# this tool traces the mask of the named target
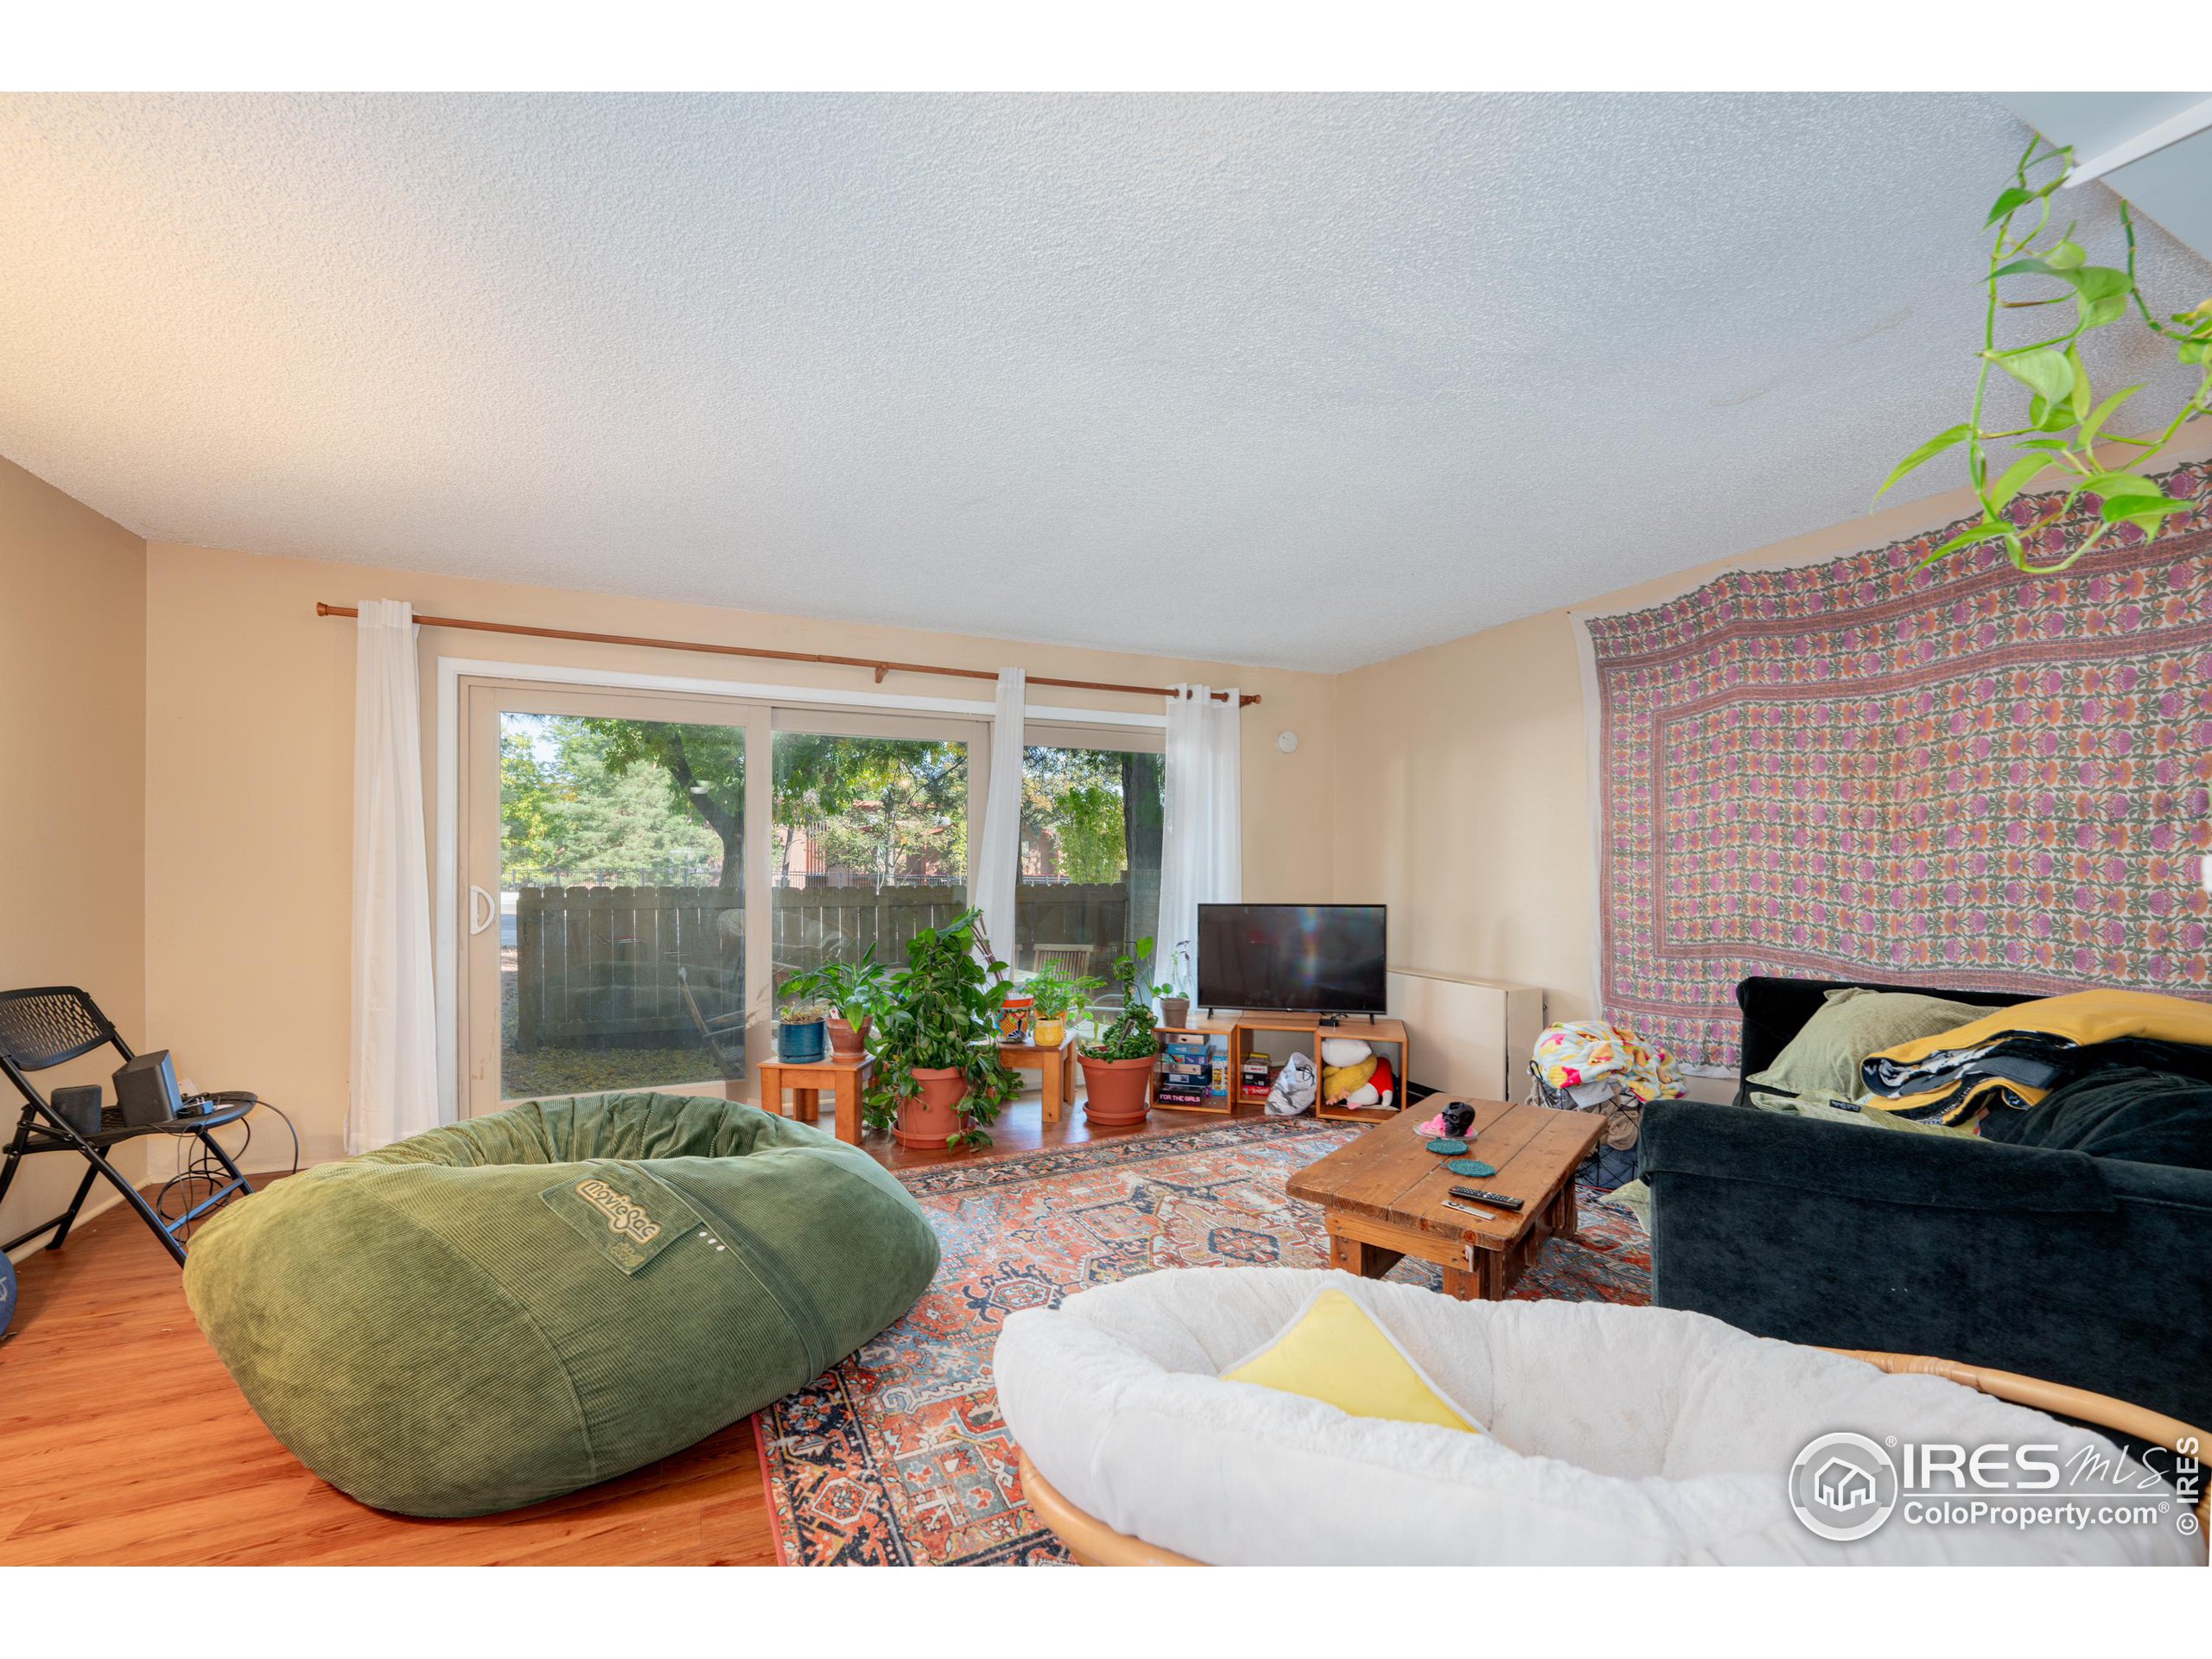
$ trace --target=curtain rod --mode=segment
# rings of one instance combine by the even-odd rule
[[[871,669],[879,684],[889,672],[926,674],[996,682],[996,671],[867,658],[506,624],[419,613],[413,620],[421,626],[568,640]],[[1174,696],[1171,688],[1028,675],[1027,683],[1068,689],[1165,697]],[[318,617],[357,618],[359,607],[318,601],[315,608]],[[1245,693],[1239,697],[1240,707],[1261,702],[1260,695]],[[1229,693],[1216,691],[1211,697],[1226,702]]]

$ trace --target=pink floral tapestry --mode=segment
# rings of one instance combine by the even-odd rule
[[[1958,556],[1926,572],[1916,562],[1963,524],[1821,563],[1730,572],[1671,601],[1628,613],[1581,618],[1595,693],[1599,997],[1605,1014],[1692,1065],[1732,1069],[1738,1059],[1737,982],[1761,973],[2044,994],[2096,984],[2208,995],[2207,896],[2198,883],[2198,856],[2212,847],[2212,464],[2169,474],[2169,493],[2207,502],[2149,539],[2131,526],[2059,575],[2026,575],[1994,550]],[[2081,523],[2042,531],[2031,550],[2043,561],[2082,532]],[[2019,523],[2050,502],[2016,503]]]

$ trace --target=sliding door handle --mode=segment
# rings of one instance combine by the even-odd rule
[[[473,883],[469,887],[470,920],[469,932],[473,936],[480,934],[491,925],[499,914],[499,903],[495,896]]]

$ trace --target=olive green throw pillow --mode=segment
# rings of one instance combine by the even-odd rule
[[[528,1103],[280,1181],[218,1214],[192,1242],[183,1283],[194,1317],[270,1432],[318,1475],[366,1504],[412,1515],[453,1516],[511,1510],[604,1480],[671,1453],[806,1384],[899,1318],[932,1280],[939,1256],[934,1234],[913,1198],[868,1154],[811,1127],[714,1098],[639,1092]]]
[[[1985,1006],[1961,1003],[1917,994],[1847,988],[1827,991],[1824,1003],[1768,1068],[1745,1079],[1751,1088],[1820,1101],[1859,1099],[1866,1093],[1859,1065],[1868,1055],[1897,1044],[1944,1033],[1984,1017],[1991,1011]]]

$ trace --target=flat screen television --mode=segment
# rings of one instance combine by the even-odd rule
[[[1202,1007],[1380,1015],[1386,1008],[1387,907],[1380,905],[1201,904],[1198,908],[1196,1002]]]

